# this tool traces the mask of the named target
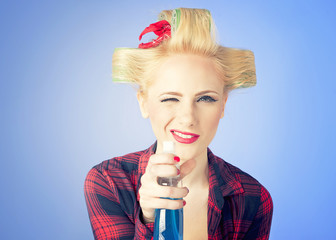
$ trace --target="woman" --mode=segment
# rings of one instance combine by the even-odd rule
[[[247,174],[216,156],[207,148],[215,135],[220,120],[224,115],[225,106],[229,92],[236,88],[254,86],[256,81],[253,52],[249,51],[222,47],[215,42],[213,33],[214,25],[209,11],[200,9],[181,9],[170,11],[163,11],[159,17],[159,22],[150,25],[140,36],[151,31],[158,35],[157,39],[145,44],[140,44],[138,49],[121,48],[116,50],[113,57],[113,77],[115,81],[134,83],[139,86],[137,96],[142,116],[150,119],[153,130],[157,139],[156,143],[146,150],[133,153],[105,161],[91,169],[85,181],[85,193],[91,224],[95,239],[151,239],[153,235],[154,212],[156,208],[175,209],[183,208],[184,216],[184,239],[268,239],[270,230],[273,207],[271,198],[267,190],[257,181]],[[157,183],[157,178],[180,175],[183,180],[183,188],[162,186]],[[176,148],[176,155],[162,152],[162,141],[174,141]],[[176,161],[182,165],[179,171],[175,166]],[[173,198],[181,200],[164,199]]]

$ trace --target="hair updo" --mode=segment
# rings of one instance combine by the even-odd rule
[[[215,39],[215,25],[209,11],[204,9],[196,9],[180,8],[173,10],[165,10],[160,13],[159,20],[165,20],[169,22],[171,26],[171,37],[165,40],[159,45],[155,47],[145,49],[137,48],[116,48],[113,55],[112,66],[112,73],[113,81],[118,82],[132,83],[139,86],[139,91],[145,93],[151,82],[156,71],[165,59],[172,55],[183,54],[192,54],[205,57],[211,59],[213,62],[219,78],[225,82],[225,91],[228,92],[234,89],[250,87],[254,86],[256,82],[254,55],[252,51],[233,48],[224,47],[218,44]]]

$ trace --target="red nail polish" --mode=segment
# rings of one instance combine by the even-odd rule
[[[177,162],[180,162],[180,158],[178,156],[174,156],[174,160]]]
[[[185,206],[186,205],[186,201],[184,199],[183,201],[183,206]]]
[[[181,170],[177,169],[177,175],[180,175],[180,171]]]

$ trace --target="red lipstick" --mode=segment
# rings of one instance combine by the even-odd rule
[[[170,132],[171,132],[176,141],[181,142],[179,143],[189,144],[194,143],[198,139],[200,135],[187,132],[184,132],[172,129]]]

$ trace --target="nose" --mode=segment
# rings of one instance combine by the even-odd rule
[[[182,102],[181,101],[180,106],[177,110],[177,112],[178,120],[181,125],[182,126],[189,127],[193,126],[197,124],[197,111],[195,103],[191,102]]]

